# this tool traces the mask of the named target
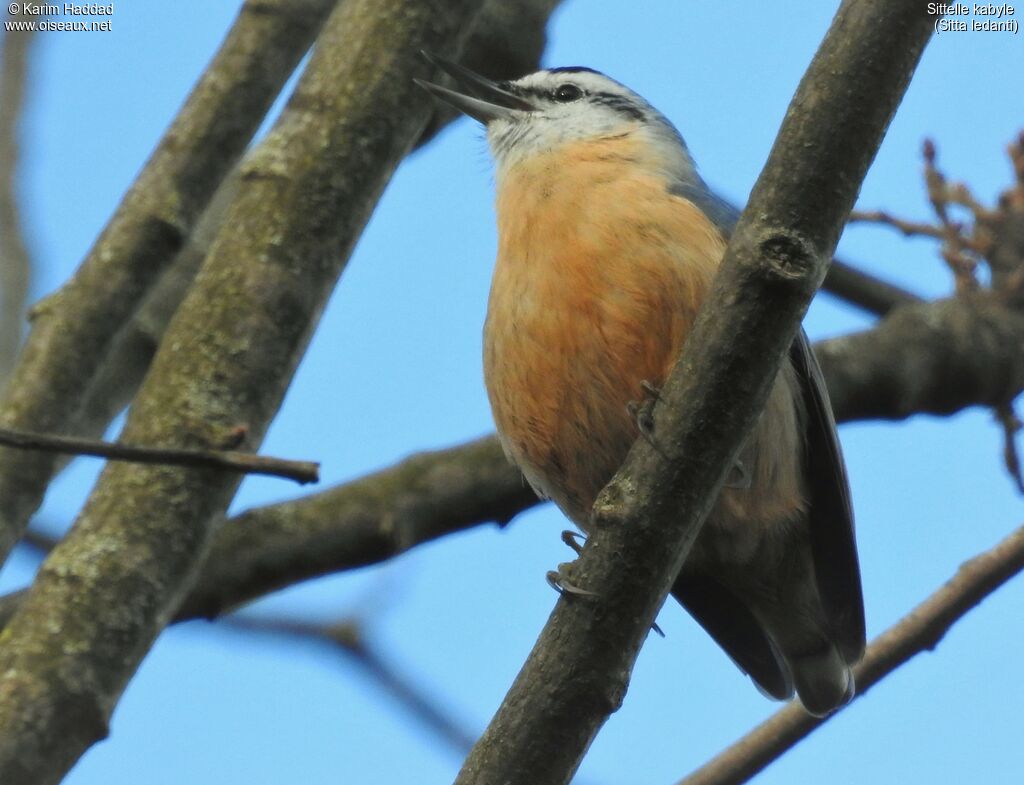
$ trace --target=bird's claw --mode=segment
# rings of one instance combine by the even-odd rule
[[[550,586],[563,596],[576,597],[594,597],[599,596],[595,593],[581,588],[567,580],[563,573],[563,568],[567,565],[560,565],[559,570],[552,570],[547,572],[546,579]]]
[[[648,380],[641,380],[640,386],[650,399],[657,401],[661,398],[660,388],[656,387],[653,383]]]
[[[653,438],[654,424],[653,412],[655,404],[660,400],[660,390],[650,382],[646,380],[641,380],[640,385],[645,394],[645,398],[640,401],[630,401],[626,407],[628,412],[636,424],[640,436],[661,455],[666,455]]]
[[[738,489],[750,489],[752,485],[752,475],[742,460],[737,459],[727,474],[724,487]]]
[[[563,530],[561,537],[562,541],[574,551],[578,555],[582,555],[582,543],[586,543],[586,537],[578,532],[573,530]]]

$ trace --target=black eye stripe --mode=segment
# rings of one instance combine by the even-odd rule
[[[643,121],[646,117],[645,113],[632,102],[622,96],[609,93],[595,93],[591,95],[591,100],[595,101],[604,105],[619,113],[627,116],[633,119]]]
[[[607,92],[589,92],[578,85],[572,85],[581,91],[581,97],[585,96],[588,101],[602,104],[618,113],[635,120],[642,121],[647,119],[646,113],[634,102],[619,94]],[[525,86],[509,82],[500,84],[503,88],[517,95],[525,97],[532,97],[559,102],[554,93],[560,88],[573,83],[564,83],[553,88],[540,87],[535,85]],[[552,72],[574,72],[587,71],[588,69],[577,69],[552,69]]]

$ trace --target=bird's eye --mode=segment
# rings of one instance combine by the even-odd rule
[[[570,83],[562,85],[555,89],[553,96],[554,100],[565,103],[576,101],[583,96],[583,91],[577,86]]]

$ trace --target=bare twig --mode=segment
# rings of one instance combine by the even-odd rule
[[[866,222],[892,227],[908,237],[917,236],[926,237],[940,241],[940,254],[954,275],[957,292],[961,294],[980,288],[976,273],[979,262],[986,261],[992,273],[992,289],[1003,290],[1020,288],[1022,276],[1015,274],[1021,271],[1024,249],[1024,191],[1018,183],[1002,193],[997,208],[988,208],[977,199],[965,183],[949,182],[937,165],[937,151],[934,142],[926,140],[923,146],[925,182],[929,201],[936,215],[935,223],[905,220],[884,211],[853,211],[849,222]],[[952,219],[951,207],[958,207],[969,212],[970,220],[966,225]],[[1014,143],[1008,150],[1016,172],[1020,167],[1018,146]]]
[[[1019,182],[1020,161],[1024,155],[1024,145],[1012,144],[1008,150],[1019,181],[1002,193],[996,209],[985,208],[964,183],[950,183],[936,165],[937,152],[933,141],[924,142],[925,175],[928,197],[938,220],[936,224],[906,221],[881,211],[853,213],[850,218],[892,226],[908,236],[926,236],[941,241],[941,254],[954,274],[959,298],[975,298],[975,303],[981,306],[982,300],[976,298],[979,286],[975,273],[980,260],[986,261],[992,274],[992,289],[996,294],[987,301],[994,306],[1004,305],[1000,319],[990,325],[997,334],[1020,317],[1024,300],[1024,193]],[[1018,489],[1024,494],[1024,479],[1014,437],[1021,427],[1011,403],[1019,390],[1006,390],[1006,397],[989,397],[1004,434],[1004,462]],[[936,361],[937,354],[928,352],[927,356],[918,354],[892,374],[892,378],[914,373],[914,366]],[[973,222],[967,227],[953,221],[949,215],[952,204],[968,210]],[[977,330],[960,336],[972,345],[992,339],[991,331]],[[948,375],[951,386],[957,386],[965,379],[979,379],[979,375],[970,373],[965,377],[954,371]],[[887,361],[892,354],[905,354],[906,344],[878,357]],[[904,397],[907,412],[919,408],[909,395]],[[1012,351],[1016,341],[1010,338],[999,343]],[[939,354],[947,354],[949,347],[936,345]]]
[[[150,447],[139,445],[131,445],[57,435],[28,433],[0,427],[0,445],[20,449],[99,457],[110,460],[137,463],[225,469],[233,472],[274,476],[290,479],[302,484],[319,482],[319,464],[315,462],[290,460],[226,450]]]
[[[471,747],[476,737],[452,716],[451,710],[442,707],[437,698],[430,696],[409,677],[401,673],[365,635],[364,624],[357,619],[345,619],[332,624],[322,624],[282,618],[242,616],[235,615],[222,620],[230,627],[250,633],[267,634],[327,645],[334,652],[340,652],[377,686],[398,703],[400,707],[460,755],[464,755]]]
[[[879,210],[871,211],[855,210],[850,213],[849,222],[874,223],[892,227],[908,237],[915,236],[924,236],[939,239],[944,239],[945,235],[943,228],[930,223],[909,221],[898,218],[887,212]]]
[[[59,538],[40,531],[34,527],[30,527],[24,534],[20,542],[21,545],[26,545],[32,549],[42,558],[52,550],[59,543]]]
[[[980,287],[976,275],[977,259],[962,226],[951,219],[949,209],[951,190],[944,174],[936,166],[937,154],[936,146],[932,140],[926,140],[923,144],[923,155],[925,163],[925,181],[929,200],[938,219],[943,242],[941,250],[942,255],[953,273],[958,294],[973,291]]]
[[[992,217],[993,211],[986,207],[975,197],[966,183],[956,182],[947,185],[946,196],[949,202],[965,208],[970,212],[976,224],[981,224]]]
[[[1008,150],[1014,170],[1017,185],[1020,190],[1024,192],[1024,132],[1023,130],[1013,144],[1009,145]]]
[[[29,68],[29,54],[36,34],[27,30],[2,32],[2,60],[0,64],[0,381],[5,380],[13,364],[23,333],[24,314],[31,272],[31,261],[23,234],[17,193],[19,156],[20,124]],[[23,9],[16,4],[20,12],[10,19],[24,18]]]
[[[857,698],[862,697],[874,685],[919,653],[934,649],[953,625],[983,600],[1024,568],[1024,528],[1020,528],[992,549],[966,562],[948,582],[871,643],[856,670]],[[794,701],[697,770],[680,781],[677,785],[734,785],[745,782],[832,717],[814,718]]]
[[[1005,294],[1008,300],[1016,303],[1019,307],[1024,305],[1024,131],[1007,148],[1015,178],[1014,183],[1000,194],[996,210],[992,211],[983,224],[990,246],[985,255],[992,273],[992,288]]]
[[[598,498],[591,517],[592,533],[579,560],[569,568],[571,582],[599,595],[582,600],[562,596],[504,702],[455,781],[460,784],[551,785],[568,782],[601,725],[622,700],[633,663],[744,438],[756,420],[809,301],[822,279],[857,190],[932,30],[933,18],[917,0],[848,0],[844,2],[790,105],[774,148],[736,228],[710,294],[657,405],[655,440],[675,457],[668,462],[642,438],[636,442],[619,472]]]

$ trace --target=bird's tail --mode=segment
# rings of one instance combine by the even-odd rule
[[[855,695],[855,684],[852,671],[834,645],[828,644],[823,650],[792,658],[789,663],[796,691],[805,709],[814,716],[823,717],[846,705]]]

